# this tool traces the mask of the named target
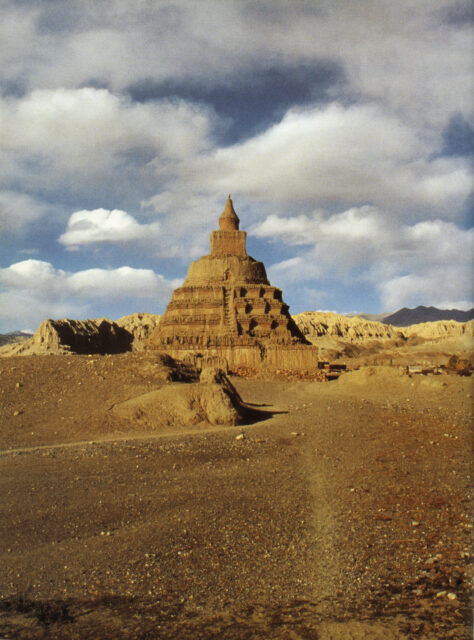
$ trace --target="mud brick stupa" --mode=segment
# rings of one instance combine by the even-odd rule
[[[229,195],[223,212],[219,219],[219,230],[210,232],[210,254],[191,263],[184,284],[173,292],[171,300],[162,319],[149,340],[148,348],[158,350],[180,359],[188,357],[220,360],[228,369],[233,370],[243,367],[256,369],[309,370],[317,367],[317,348],[307,342],[289,314],[289,307],[282,301],[282,291],[269,283],[263,263],[247,255],[246,248],[246,232],[239,230],[239,220]]]

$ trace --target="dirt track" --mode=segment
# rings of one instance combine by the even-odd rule
[[[468,581],[471,527],[469,498],[471,386],[469,380],[447,377],[424,385],[408,379],[389,387],[383,377],[364,382],[298,383],[237,380],[238,389],[245,401],[261,411],[260,421],[248,426],[169,434],[164,429],[146,433],[110,415],[109,406],[164,384],[160,374],[144,356],[9,358],[2,361],[2,394],[1,515],[0,636],[7,638],[375,638],[470,638]]]

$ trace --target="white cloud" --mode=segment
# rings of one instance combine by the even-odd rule
[[[176,280],[168,281],[162,276],[149,269],[137,269],[126,266],[115,269],[89,269],[73,273],[54,268],[52,264],[44,261],[33,259],[29,259],[0,270],[0,287],[40,295],[48,298],[59,297],[65,298],[72,295],[84,298],[110,296],[117,298],[122,298],[133,294],[134,297],[147,299],[157,297],[167,296],[180,281]]]
[[[45,295],[49,298],[61,297],[66,291],[67,275],[65,271],[59,269],[55,269],[52,264],[44,261],[33,259],[29,259],[11,265],[10,267],[0,269],[0,286],[4,289],[31,294],[38,292],[39,296]]]
[[[57,169],[81,170],[81,178],[108,162],[114,162],[115,155],[141,149],[150,151],[164,163],[195,154],[207,147],[210,130],[209,115],[205,108],[178,101],[163,100],[147,104],[133,103],[127,98],[114,95],[107,90],[87,87],[78,89],[35,90],[21,98],[12,98],[0,100],[0,115],[2,119],[2,139],[1,146],[4,153],[25,154],[32,157],[37,156]]]
[[[271,281],[280,285],[287,285],[316,278],[322,274],[318,265],[311,259],[311,255],[308,254],[287,259],[271,266],[268,270]]]
[[[18,330],[25,330],[34,332],[43,321],[48,318],[59,319],[65,318],[84,319],[88,317],[88,306],[85,302],[79,303],[69,300],[47,300],[14,290],[6,291],[0,291],[0,320],[2,327],[2,332],[6,332]]]
[[[13,328],[26,325],[35,326],[48,317],[68,317],[84,318],[92,304],[103,302],[103,307],[115,301],[125,300],[130,302],[130,312],[143,303],[164,306],[168,301],[174,288],[180,284],[179,280],[169,280],[149,269],[137,269],[126,266],[115,269],[89,269],[73,273],[54,268],[52,264],[41,260],[29,259],[0,270],[0,320],[5,326]]]
[[[46,210],[46,206],[26,194],[8,190],[4,190],[0,192],[0,232],[7,232],[18,233],[23,230],[25,226],[44,215]]]
[[[449,266],[435,269],[424,275],[409,274],[380,283],[379,288],[384,308],[396,310],[402,307],[413,307],[422,304],[426,306],[434,306],[444,309],[454,308],[467,310],[474,306],[472,292],[471,274],[469,270],[461,270]]]
[[[387,224],[387,219],[379,209],[369,206],[350,208],[343,212],[330,215],[326,215],[321,211],[316,211],[310,216],[299,216],[287,218],[271,214],[263,221],[250,228],[251,233],[257,237],[268,238],[280,238],[286,243],[292,245],[324,244],[325,239],[333,238],[342,243],[348,243],[367,240],[381,242],[386,235],[390,233],[390,223]]]
[[[27,4],[11,1],[4,4],[0,30],[0,64],[11,84],[20,81],[29,87],[53,88],[85,85],[92,78],[110,83],[115,91],[120,91],[138,79],[193,81],[208,86],[217,80],[231,82],[246,69],[259,65],[310,64],[314,61],[332,59],[344,66],[346,79],[333,90],[385,104],[391,111],[404,114],[404,118],[428,128],[441,125],[448,114],[457,111],[468,113],[472,110],[472,36],[468,25],[450,25],[445,16],[458,0],[380,2],[371,0],[319,2],[299,2],[296,7],[280,0],[261,0],[255,4],[213,1],[205,5],[184,0],[163,0],[158,3],[114,1],[93,4],[81,0],[65,5],[58,11],[48,3]]]
[[[271,214],[262,221],[252,226],[249,230],[252,235],[262,238],[282,238],[287,244],[312,244],[315,239],[315,231],[317,233],[318,221],[312,220],[308,217],[303,215],[292,217],[281,217],[275,214]]]
[[[421,209],[441,212],[445,215],[456,216],[462,209],[472,187],[469,160],[457,158],[431,160],[432,148],[411,128],[407,126],[397,117],[384,112],[376,105],[360,105],[345,107],[335,103],[321,108],[291,109],[281,121],[261,134],[242,143],[216,150],[209,154],[184,160],[180,167],[181,181],[195,188],[224,192],[229,184],[235,190],[257,200],[271,200],[280,204],[298,201],[345,203],[369,203],[386,208],[410,211],[412,216]]]
[[[265,0],[255,3],[209,1],[209,10],[186,0],[130,3],[126,0],[91,3],[86,0],[61,4],[4,0],[0,7],[0,63],[4,91],[0,100],[0,169],[5,187],[0,196],[1,230],[16,238],[25,230],[38,232],[38,242],[26,242],[47,252],[52,229],[74,211],[60,240],[67,249],[106,243],[123,243],[124,256],[131,243],[156,239],[153,249],[158,256],[187,260],[207,252],[209,230],[214,228],[228,191],[232,191],[245,228],[261,238],[277,239],[304,249],[268,271],[285,282],[330,276],[346,285],[366,280],[387,301],[419,294],[435,290],[431,276],[439,270],[439,299],[469,300],[467,279],[471,235],[460,226],[464,220],[466,199],[472,188],[472,168],[467,157],[439,157],[444,128],[455,113],[472,122],[472,32],[467,25],[446,19],[458,0],[381,2],[373,0],[289,3],[285,0]],[[273,70],[287,75],[290,68],[309,69],[308,91],[315,90],[318,100],[304,108],[298,105],[300,94],[281,120],[249,139],[249,130],[242,131],[242,143],[220,148],[213,137],[225,124],[210,107],[177,99],[154,98],[142,103],[132,101],[131,87],[204,96],[208,93],[222,109],[226,97],[216,98],[218,89],[243,87],[242,102],[247,84]],[[80,296],[70,273],[50,272],[43,262],[38,272],[58,298],[46,304],[62,304],[59,282],[69,296]],[[326,67],[339,69],[321,95],[311,72]],[[263,121],[253,122],[255,104],[248,103],[248,124],[263,126]],[[94,289],[86,274],[76,279],[86,291]],[[16,256],[27,249],[19,245],[8,249]],[[267,116],[275,118],[270,91]],[[8,276],[29,279],[19,268]],[[44,216],[45,226],[31,224]]]
[[[209,233],[211,229],[216,229],[218,218],[224,207],[227,191],[219,194],[206,193],[204,194],[197,190],[191,193],[185,188],[181,189],[178,184],[177,188],[170,188],[141,203],[143,207],[159,215],[161,224],[160,243],[156,247],[157,252],[161,257],[198,258],[209,251]]]
[[[168,301],[173,289],[181,282],[177,280],[168,281],[162,276],[149,269],[138,269],[125,266],[115,269],[89,269],[68,275],[68,287],[71,294],[81,297],[104,297],[110,299],[132,298],[149,299],[157,298]]]
[[[287,220],[271,216],[255,228],[258,236],[278,238],[289,244],[312,244],[297,256],[270,266],[269,271],[271,279],[283,285],[315,280],[368,283],[380,294],[383,309],[395,309],[405,305],[431,304],[439,306],[449,301],[457,301],[465,307],[472,298],[472,257],[474,253],[474,229],[463,229],[450,222],[439,220],[419,222],[413,225],[405,225],[373,207],[361,207],[323,218],[301,217],[295,220]]]
[[[471,308],[474,304],[474,290],[472,282],[472,259],[474,255],[474,229],[466,230],[458,228],[453,224],[437,220],[424,222],[402,229],[401,237],[393,241],[393,252],[379,258],[378,262],[372,266],[371,275],[380,294],[384,308],[396,309],[402,306],[431,305],[441,308]]]
[[[335,214],[326,220],[321,222],[320,227],[321,232],[326,236],[340,236],[343,240],[351,242],[355,240],[362,240],[367,238],[373,240],[383,237],[387,231],[387,227],[379,211],[373,207],[365,206],[358,208],[352,208],[339,214]]]
[[[59,238],[59,242],[67,246],[73,246],[97,243],[123,243],[154,239],[158,236],[160,228],[159,222],[148,224],[141,224],[132,216],[125,211],[115,210],[96,209],[91,211],[86,210],[74,212],[69,219],[66,231]]]

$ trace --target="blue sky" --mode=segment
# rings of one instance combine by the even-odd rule
[[[118,317],[138,311],[163,313],[173,289],[184,279],[189,262],[208,252],[210,231],[215,228],[229,191],[248,238],[248,252],[265,263],[271,283],[281,288],[292,313],[322,309],[344,313],[393,311],[403,306],[471,307],[474,233],[472,228],[473,74],[473,3],[461,1],[315,0],[199,0],[97,0],[0,0],[0,332],[37,327],[44,318]]]

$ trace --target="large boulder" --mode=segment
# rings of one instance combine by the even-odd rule
[[[170,426],[175,427],[207,425],[227,425],[232,426],[242,423],[244,411],[239,394],[225,375],[221,373],[216,376],[207,373],[202,377],[203,381],[196,383],[170,383],[157,390],[139,396],[117,405],[112,409],[115,414],[142,427],[157,429]]]

